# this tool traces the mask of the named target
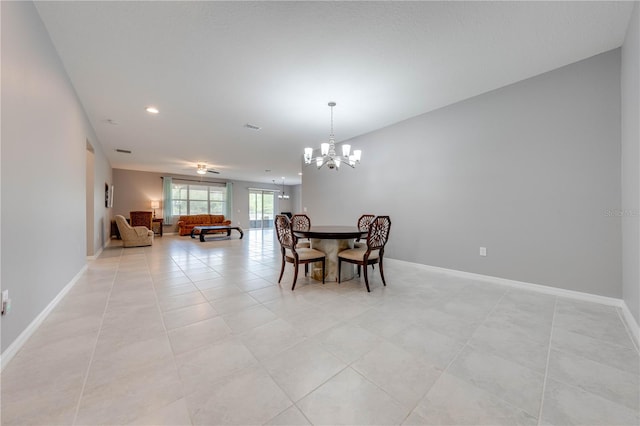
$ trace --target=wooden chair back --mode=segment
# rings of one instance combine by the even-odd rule
[[[370,214],[363,214],[358,220],[357,225],[360,231],[364,232],[369,230],[370,223],[374,220],[375,216],[376,215]]]
[[[363,232],[368,232],[370,224],[374,220],[375,216],[376,215],[370,214],[363,214],[358,220],[357,225],[359,230]],[[360,241],[360,237],[359,237],[354,241],[358,242]],[[360,247],[362,243],[359,243],[355,245],[359,247]]]
[[[377,250],[375,249],[383,250],[388,240],[391,225],[391,221],[389,216],[377,216],[371,223],[369,227],[369,232],[367,238],[367,244],[368,250]]]
[[[307,231],[311,228],[311,223],[310,219],[307,215],[303,214],[296,214],[292,216],[291,222],[291,226],[293,230],[298,231]]]
[[[275,220],[275,224],[278,240],[282,247],[290,249],[295,250],[295,239],[293,235],[290,222],[287,216],[283,215],[276,215]]]

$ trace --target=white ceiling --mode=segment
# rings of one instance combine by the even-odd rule
[[[329,135],[329,101],[335,101],[335,136],[341,141],[617,47],[623,43],[633,3],[627,2],[140,2],[43,2],[35,3],[112,167],[119,168],[195,175],[196,162],[204,162],[221,172],[219,177],[268,183],[285,175],[287,184],[299,183],[303,147],[320,145]],[[149,104],[159,107],[160,114],[153,116],[144,111]],[[245,128],[247,122],[262,127],[258,132]],[[116,153],[117,148],[132,150],[131,155]],[[367,151],[366,141],[362,147],[364,163]]]

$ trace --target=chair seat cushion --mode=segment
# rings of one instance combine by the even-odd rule
[[[298,255],[299,260],[302,261],[312,259],[325,257],[325,253],[321,252],[321,251],[309,248],[295,248]],[[294,258],[293,254],[290,249],[285,249],[286,256],[293,259]]]
[[[310,248],[310,242],[308,241],[299,241],[296,245],[296,250],[300,248]]]
[[[367,250],[366,246],[362,248],[357,248],[344,250],[338,253],[338,257],[345,259],[353,260],[358,261],[362,261]],[[369,256],[369,260],[377,259],[379,256],[379,250],[372,250]]]

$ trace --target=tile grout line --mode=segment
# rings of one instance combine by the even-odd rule
[[[468,344],[477,330],[491,315],[497,308],[501,301],[505,298],[509,291],[508,290],[503,293],[495,304],[480,323],[474,332],[465,342],[461,347],[454,355],[435,381],[432,386],[428,389],[403,420],[403,424],[415,410],[421,402],[431,390],[433,387],[441,378],[464,350],[465,348],[470,347]]]
[[[145,265],[150,278],[156,305],[169,347],[171,351],[171,357],[178,377],[180,381],[181,389],[181,398],[186,398],[184,391],[182,379],[180,375],[176,360],[176,355],[171,344],[169,337],[168,331],[165,324],[164,318],[164,314],[161,308],[154,280],[151,271],[148,259],[147,252],[145,249]],[[193,420],[190,412],[187,408],[190,423],[193,425]],[[168,256],[174,264],[175,264],[182,270],[177,264],[173,258],[174,257]],[[166,403],[163,408],[177,401],[176,400]],[[137,419],[132,420],[136,421]]]
[[[538,420],[537,424],[540,426],[541,425],[542,417],[544,406],[544,397],[545,397],[547,381],[552,343],[554,329],[555,319],[557,308],[557,296],[554,301],[554,307],[551,325],[548,348],[546,364],[541,396],[540,407],[538,415]]]
[[[111,300],[111,296],[120,267],[124,250],[124,248],[121,248],[117,265],[111,284],[107,301],[103,310],[99,328],[97,332],[89,363],[87,367],[81,389],[73,419],[72,425],[76,425],[77,420],[81,404],[84,394],[89,374],[91,370],[96,352],[99,339],[105,319],[107,309]]]
[[[209,306],[216,311],[217,317],[225,321],[222,314],[218,312],[212,304],[210,299],[207,298],[204,294],[204,290],[199,287],[189,276],[186,270],[171,256],[170,257],[171,259],[185,276],[189,279],[190,283],[194,285],[199,293],[206,301]],[[276,385],[281,389],[284,394],[288,396],[280,386],[273,378],[269,372],[263,364],[262,360],[257,357],[253,353],[249,348],[245,346],[246,348],[252,355],[260,366]],[[222,278],[226,277],[219,273],[214,267],[210,265],[201,258],[198,253],[194,254],[186,250],[185,251],[188,256],[193,256],[207,268],[221,275]],[[164,312],[160,309],[159,302],[155,286],[154,287],[154,291],[157,303],[161,314],[163,325],[168,338],[168,331],[164,322]],[[169,342],[171,349],[175,366],[178,373],[182,386],[184,386],[178,367],[177,368],[176,355],[174,349],[170,342]],[[193,420],[190,409],[188,413],[191,423],[193,425]],[[264,303],[254,298],[259,306],[264,306]],[[237,373],[251,367],[247,367],[233,371]],[[251,296],[248,291],[243,290],[245,289],[239,289],[245,294]],[[235,334],[233,332],[223,340],[226,340],[228,339]],[[292,406],[295,406],[295,402],[291,400],[292,405],[286,408],[288,409]],[[185,393],[183,387],[183,398],[188,397]],[[296,407],[303,415],[306,418],[300,409],[296,405]],[[239,339],[238,334],[234,337]],[[195,322],[198,323],[204,321],[204,320]],[[236,287],[238,287],[234,284],[231,284]],[[282,413],[278,413],[279,416]],[[227,327],[229,327],[227,323]],[[285,409],[283,412],[287,410]],[[274,418],[278,416],[276,415]]]
[[[277,414],[267,421],[271,421],[292,407],[295,407],[310,424],[313,425],[313,423],[300,407],[298,407],[297,403],[308,395],[312,393],[345,370],[352,367],[353,362],[347,364],[341,369],[314,388],[297,401],[292,400],[285,390],[273,376],[264,363],[264,360],[256,356],[250,348],[245,346],[248,351],[252,354],[258,363],[258,364],[274,383],[293,404]],[[304,335],[302,341],[297,343],[294,345],[285,349],[278,353],[283,353],[296,346],[305,342],[310,341],[311,336]],[[381,391],[388,395],[388,393],[356,370],[352,369]],[[254,298],[260,306],[269,309],[264,302]],[[248,290],[241,289],[243,293],[253,298]],[[278,318],[288,323],[287,320],[274,313]],[[277,287],[285,288],[279,283],[274,283]],[[247,367],[242,369],[236,370],[236,372],[242,371],[251,367]],[[330,354],[338,359],[334,354],[328,351],[329,355]],[[212,302],[207,299],[208,303]],[[394,400],[396,398],[390,397]],[[238,335],[238,339],[241,333]],[[265,279],[260,277],[258,278]],[[222,315],[220,315],[221,319]]]
[[[269,377],[273,382],[283,393],[290,400],[292,404],[277,414],[271,419],[267,420],[269,421],[275,418],[283,413],[292,407],[296,407],[297,410],[308,420],[310,424],[313,424],[300,408],[296,406],[296,401],[293,401],[282,387],[274,378],[264,364],[264,361],[255,355],[251,349],[244,344],[239,336],[243,333],[240,333],[236,335],[232,331],[231,335],[238,339],[243,345],[250,354],[254,357],[257,362],[257,364]],[[210,300],[203,294],[203,290],[200,289],[195,282],[191,281],[186,272],[179,264],[178,266],[180,269],[189,279],[195,286],[211,307],[215,310],[215,307],[211,304],[211,300]],[[268,309],[263,302],[252,297],[249,292],[245,290],[240,288],[244,294],[249,296],[253,298],[259,304],[257,305]],[[247,370],[252,367],[250,366],[234,370],[233,374],[241,372]],[[198,260],[216,272],[214,268],[207,263],[206,263],[198,256],[194,255]],[[296,346],[297,344],[288,348],[284,349],[280,354]],[[309,337],[305,336],[304,337],[303,341],[298,343],[298,344],[307,341]],[[218,317],[225,321],[222,314],[218,313]],[[193,425],[193,420],[191,417],[191,413],[189,413],[190,419]],[[238,285],[231,284],[236,287]],[[174,354],[174,362],[175,360],[175,352]],[[220,275],[223,277],[225,275]],[[276,284],[279,286],[281,284]],[[229,327],[227,323],[227,327]],[[173,353],[173,347],[172,350]]]

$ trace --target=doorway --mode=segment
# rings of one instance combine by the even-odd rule
[[[95,156],[93,147],[87,139],[86,144],[86,202],[86,255],[90,257],[95,255],[95,227],[94,190],[94,170]]]
[[[272,229],[274,225],[274,203],[275,199],[273,191],[255,189],[251,189],[249,193],[249,220],[251,229]]]

